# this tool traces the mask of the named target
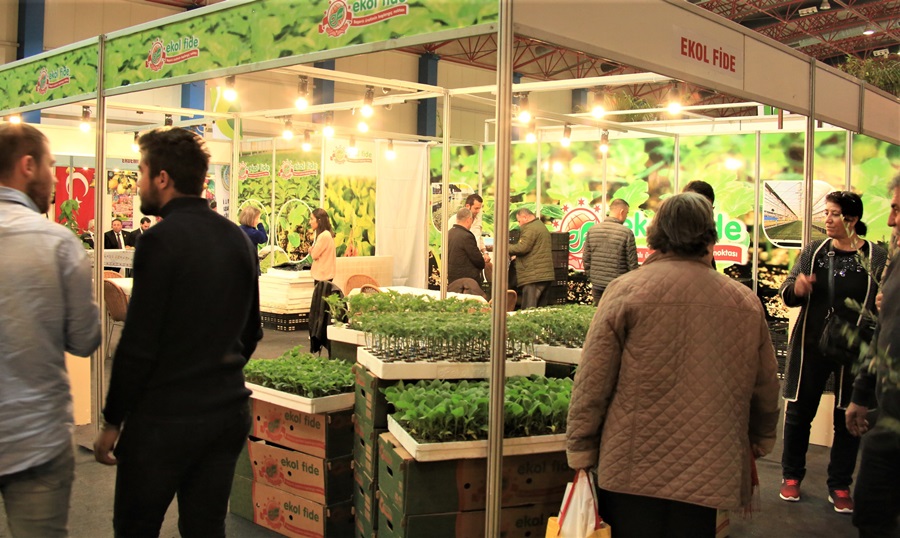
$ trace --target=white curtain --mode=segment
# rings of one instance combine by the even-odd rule
[[[380,140],[376,144],[377,197],[375,225],[376,229],[376,255],[393,256],[393,285],[425,288],[427,281],[427,233],[426,224],[430,215],[427,199],[429,181],[428,146],[423,143],[393,141],[396,158],[392,161],[384,157],[389,142]]]

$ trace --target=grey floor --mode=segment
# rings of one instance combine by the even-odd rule
[[[774,453],[758,462],[758,468],[761,481],[760,496],[761,510],[746,520],[732,513],[731,537],[765,537],[769,538],[816,537],[840,538],[857,536],[848,515],[836,514],[828,502],[825,484],[828,449],[811,445],[808,455],[808,473],[802,489],[802,501],[788,504],[777,497],[780,483],[780,439]],[[79,447],[76,454],[76,477],[70,511],[71,536],[75,538],[99,538],[112,536],[112,513],[115,469],[97,464],[88,448]],[[309,348],[308,336],[305,331],[291,332],[280,332],[269,330],[253,356],[259,358],[272,358],[297,345]],[[279,535],[236,516],[229,514],[226,521],[228,537],[274,537]],[[168,513],[160,536],[167,538],[177,537],[177,507],[174,502]],[[92,427],[81,427],[76,434],[76,444],[90,446],[94,433]],[[5,512],[0,511],[0,538],[11,536],[6,527]]]

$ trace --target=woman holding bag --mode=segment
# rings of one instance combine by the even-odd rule
[[[811,425],[828,378],[834,373],[835,385],[834,437],[831,449],[827,483],[830,502],[838,513],[852,513],[853,506],[850,490],[860,440],[848,432],[845,423],[845,410],[850,401],[854,376],[852,365],[828,356],[820,347],[827,317],[831,315],[861,328],[864,324],[863,317],[846,306],[845,299],[851,298],[874,313],[878,285],[873,275],[880,275],[886,263],[887,254],[884,249],[858,237],[866,233],[867,227],[862,220],[863,204],[859,196],[851,192],[838,191],[827,194],[824,214],[827,239],[814,241],[806,245],[779,293],[787,307],[802,307],[791,336],[788,362],[785,370],[784,397],[786,401],[782,462],[783,478],[779,497],[788,502],[800,501],[800,484],[804,477]]]
[[[655,251],[639,270],[626,273],[610,283],[603,295],[584,344],[581,360],[575,377],[567,421],[567,459],[573,469],[597,468],[599,514],[608,522],[616,538],[659,538],[715,536],[717,509],[737,509],[750,505],[752,489],[752,457],[766,455],[775,445],[778,404],[777,364],[762,306],[752,290],[710,268],[717,233],[711,203],[698,193],[680,193],[664,200],[648,230],[647,243]]]

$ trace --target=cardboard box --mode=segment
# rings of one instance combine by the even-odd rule
[[[353,455],[354,469],[362,471],[377,480],[378,474],[378,437],[387,431],[386,429],[367,429],[361,423],[357,422],[354,428],[354,442]]]
[[[341,538],[354,535],[354,524],[352,510],[352,501],[334,504],[327,507],[282,490],[239,476],[234,476],[230,502],[230,512],[278,533],[293,538],[319,538],[328,537]]]
[[[416,462],[389,432],[379,436],[379,455],[378,488],[380,496],[406,516],[478,510],[485,510],[487,482],[487,462],[486,458],[427,462]],[[548,453],[503,457],[501,503],[503,507],[531,504],[555,504],[558,509],[564,495],[567,483],[572,479],[573,473],[568,466],[565,452]]]
[[[485,526],[485,510],[461,512],[413,515],[403,514],[382,497],[379,501],[379,525],[378,534],[379,538],[467,538],[484,536]],[[559,502],[551,504],[504,507],[500,512],[500,537],[505,538],[535,538],[544,536],[548,518],[558,514]]]
[[[300,452],[269,445],[262,441],[249,440],[238,460],[235,470],[235,474],[291,493],[324,505],[345,501],[351,498],[354,490],[350,455],[330,460],[325,460]]]
[[[351,454],[353,443],[352,409],[318,414],[310,414],[256,399],[251,399],[253,418],[251,436],[282,446],[303,452],[321,458],[332,459]]]
[[[369,370],[360,364],[355,364],[354,369],[356,381],[354,410],[358,421],[368,423],[371,429],[379,428],[383,429],[387,428],[388,403],[385,396],[380,390],[397,383],[394,381],[386,381],[378,378]]]
[[[373,478],[358,470],[354,470],[354,486],[353,499],[354,511],[356,519],[357,529],[361,531],[368,530],[377,530],[377,525],[379,508],[377,497],[377,485]]]
[[[727,538],[730,534],[730,510],[717,510],[716,529],[715,538]]]

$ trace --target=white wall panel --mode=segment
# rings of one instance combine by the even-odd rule
[[[877,138],[896,144],[900,144],[900,108],[895,97],[893,100],[867,88],[864,95],[864,112],[862,133]]]
[[[859,103],[860,87],[859,83],[819,65],[816,70],[815,115],[817,119],[821,119],[830,123],[853,131],[858,128]]]
[[[797,57],[774,46],[774,42],[765,42],[749,39],[745,40],[745,51],[746,65],[743,96],[767,104],[776,106],[797,113],[809,113],[809,81],[810,65],[808,59]]]

